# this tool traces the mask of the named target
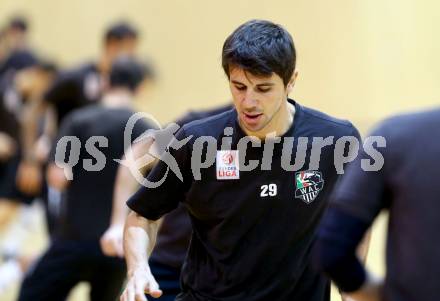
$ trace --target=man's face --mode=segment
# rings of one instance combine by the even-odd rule
[[[22,95],[29,97],[33,96],[38,97],[40,96],[48,89],[54,78],[54,74],[47,72],[35,67],[31,67],[23,70],[16,74],[16,84],[18,89]]]
[[[131,56],[135,55],[136,50],[137,46],[137,40],[138,39],[129,37],[118,41],[110,41],[107,45],[107,54],[111,57],[111,61],[117,57],[122,56]]]
[[[287,110],[287,100],[288,88],[285,86],[281,77],[274,73],[270,76],[264,77],[254,75],[238,67],[230,67],[230,72],[229,80],[230,88],[234,103],[238,116],[240,124],[248,133],[258,137],[262,134],[267,134],[266,130],[272,129],[271,124],[279,122],[277,119],[281,110]]]

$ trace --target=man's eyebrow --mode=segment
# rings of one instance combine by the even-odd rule
[[[240,85],[244,85],[244,84],[240,82],[235,80],[231,80],[232,83]]]
[[[267,86],[274,86],[275,84],[271,82],[265,82],[267,83],[263,83],[257,84],[258,87]]]
[[[263,83],[257,84],[258,87],[267,86],[274,86],[275,84],[271,82],[265,82]],[[235,80],[231,80],[232,83],[239,85],[246,85],[240,82]]]

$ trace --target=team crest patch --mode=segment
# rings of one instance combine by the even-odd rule
[[[239,179],[239,150],[218,150],[216,158],[216,173],[217,179],[226,180]]]
[[[324,187],[324,180],[321,172],[317,171],[308,170],[304,171],[296,172],[295,177],[296,185],[295,198],[299,198],[308,204],[315,200],[319,193]]]

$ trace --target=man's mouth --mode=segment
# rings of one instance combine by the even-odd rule
[[[260,119],[261,118],[263,114],[261,113],[248,113],[244,112],[242,113],[243,119],[243,121],[248,124],[253,125],[257,124]]]

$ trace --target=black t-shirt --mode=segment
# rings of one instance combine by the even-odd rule
[[[78,162],[73,168],[73,178],[63,196],[63,204],[59,224],[55,232],[55,238],[85,240],[98,239],[109,226],[112,208],[114,184],[119,164],[113,159],[120,159],[124,153],[124,130],[127,122],[134,112],[126,108],[108,108],[98,105],[77,110],[67,116],[61,126],[57,141],[65,136],[77,136],[81,143]],[[145,122],[141,120],[135,124],[131,138],[131,143],[146,130],[152,128]],[[105,157],[105,163],[102,169],[97,171],[87,171],[84,167],[84,160],[90,160],[93,165],[100,164]],[[102,154],[92,155],[86,148],[86,142],[92,143]],[[94,142],[90,137],[106,136],[107,146]],[[56,144],[49,158],[55,161]],[[69,157],[71,145],[67,149],[65,163]],[[95,169],[101,169],[98,165]]]
[[[87,64],[75,69],[70,70],[60,73],[52,85],[46,93],[45,98],[46,101],[54,106],[57,113],[58,125],[60,125],[64,117],[73,110],[87,105],[96,103],[100,98],[102,90],[102,80],[95,64]]]
[[[14,72],[12,72],[0,80],[0,132],[9,136],[15,143],[16,148],[13,156],[3,161],[0,159],[0,197],[29,203],[33,200],[33,196],[29,196],[22,193],[16,186],[16,175],[21,156],[20,122],[21,114],[25,100],[18,92],[13,84]]]
[[[439,280],[438,271],[440,267],[440,241],[438,237],[440,226],[439,214],[440,210],[439,194],[440,162],[438,158],[440,154],[440,108],[429,111],[393,117],[383,122],[369,136],[383,137],[386,142],[386,147],[381,146],[376,149],[383,155],[384,166],[376,171],[364,171],[361,161],[376,164],[370,155],[363,151],[358,158],[347,170],[346,175],[337,186],[332,197],[331,205],[370,225],[382,209],[387,209],[389,213],[386,256],[387,272],[384,290],[384,300],[440,300]],[[335,220],[331,222],[338,225],[344,221]]]
[[[334,144],[323,148],[318,170],[309,170],[310,149],[312,145],[311,137],[325,137],[358,136],[357,130],[348,122],[339,120],[295,103],[296,110],[293,125],[274,147],[271,170],[237,171],[234,167],[237,161],[262,160],[264,142],[261,147],[248,147],[246,153],[221,150],[217,144],[217,159],[211,167],[201,170],[200,180],[191,170],[192,153],[200,136],[213,136],[219,143],[225,135],[224,130],[228,127],[233,128],[231,150],[236,150],[238,143],[245,135],[238,124],[235,109],[221,114],[187,124],[177,134],[178,140],[193,136],[187,143],[176,151],[171,145],[164,157],[170,154],[175,158],[181,172],[183,181],[170,169],[164,183],[156,188],[141,188],[127,203],[130,208],[148,219],[155,220],[178,206],[179,201],[183,202],[190,214],[193,226],[193,234],[188,254],[182,270],[182,292],[176,300],[271,300],[286,301],[299,300],[324,301],[330,298],[328,281],[310,267],[310,253],[316,229],[327,203],[327,198],[338,176],[334,164]],[[281,168],[283,142],[294,136],[292,151],[288,156],[293,165],[299,137],[310,137],[304,166],[297,170],[287,171]],[[167,170],[167,164],[161,160],[147,177],[152,183],[160,180]]]
[[[0,77],[7,76],[9,72],[13,73],[19,70],[29,67],[33,65],[38,61],[35,55],[31,50],[27,49],[18,49],[9,54],[9,55],[4,61],[0,62]]]
[[[181,268],[187,253],[192,231],[192,227],[190,219],[183,203],[181,203],[177,209],[165,215],[163,219],[159,230],[155,247],[150,259],[156,262],[179,269]],[[188,123],[197,120],[218,114],[232,109],[232,105],[228,105],[213,109],[202,111],[196,111],[190,112],[175,122],[180,126]]]

